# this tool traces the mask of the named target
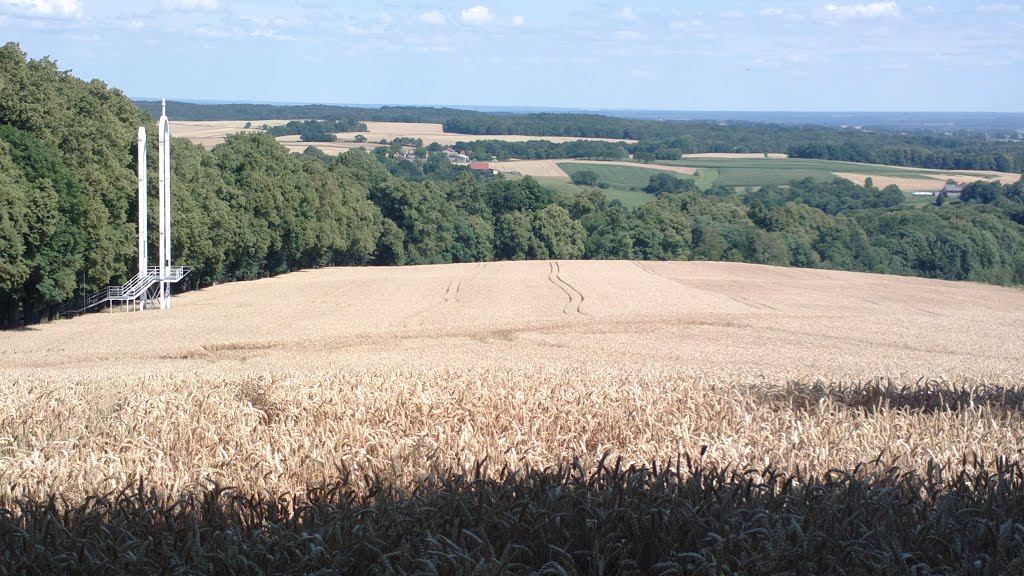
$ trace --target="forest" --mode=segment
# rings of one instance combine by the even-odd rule
[[[302,142],[331,142],[337,140],[336,132],[345,132],[366,131],[368,127],[364,123],[349,119],[328,121],[324,120],[307,120],[303,121],[295,120],[279,126],[262,126],[266,132],[275,137],[290,135],[299,135]]]
[[[392,158],[383,147],[377,154],[358,149],[331,157],[314,148],[292,155],[268,133],[235,134],[209,151],[182,138],[172,141],[174,261],[196,267],[184,288],[193,289],[225,281],[251,279],[306,268],[339,265],[390,265],[550,258],[719,260],[887,273],[1005,284],[1024,284],[1024,185],[977,184],[965,191],[961,201],[917,208],[904,205],[894,190],[858,186],[847,181],[798,181],[785,188],[770,187],[746,196],[710,194],[659,180],[649,186],[657,200],[630,210],[608,200],[599,188],[581,187],[577,194],[553,193],[531,178],[483,177],[450,164],[435,152],[421,162]],[[0,321],[5,328],[52,317],[95,289],[123,281],[135,272],[135,131],[140,124],[155,135],[154,121],[120,92],[99,81],[83,82],[47,59],[29,60],[16,43],[0,47]],[[150,227],[156,230],[157,202],[150,201]],[[153,161],[149,181],[155,196],[156,166]],[[156,158],[156,138],[150,138],[149,158]]]
[[[168,107],[175,111],[175,118],[179,120],[200,121],[232,120],[236,121],[265,120],[291,120],[298,119],[442,123],[454,117],[487,115],[481,112],[448,108],[405,106],[385,106],[377,108],[362,106],[344,106],[317,104],[301,105],[247,104],[236,103],[228,104],[200,104],[168,100]],[[156,100],[138,100],[134,103],[153,118],[158,118],[161,111],[161,102]]]

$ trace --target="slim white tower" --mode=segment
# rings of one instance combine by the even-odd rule
[[[138,138],[137,160],[138,168],[138,271],[141,277],[148,273],[148,249],[147,245],[148,229],[148,207],[147,190],[148,186],[147,165],[146,132],[145,127],[138,127]],[[145,298],[141,298],[140,311],[145,309]]]
[[[171,189],[170,154],[171,137],[168,119],[166,115],[166,100],[162,100],[162,114],[159,120],[159,200],[160,204],[159,219],[159,251],[160,283],[159,300],[161,309],[170,309],[171,284],[168,280],[171,274],[171,206],[170,201]]]

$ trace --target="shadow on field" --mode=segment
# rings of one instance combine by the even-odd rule
[[[704,465],[686,458],[664,467],[626,469],[603,462],[590,472],[577,465],[542,471],[503,471],[490,481],[480,466],[474,475],[436,474],[407,492],[370,477],[350,475],[302,495],[256,496],[220,487],[170,500],[140,484],[73,505],[57,497],[42,501],[5,502],[0,519],[0,573],[204,574],[222,573],[301,574],[471,574],[932,574],[1007,574],[1024,572],[1024,470],[1019,462],[963,462],[958,470],[932,465],[923,476],[876,462],[805,479],[767,469],[743,471]]]
[[[818,383],[790,382],[784,387],[764,387],[752,391],[758,401],[779,409],[806,411],[817,409],[826,403],[864,410],[871,413],[893,410],[906,410],[927,413],[955,412],[972,409],[985,408],[1007,411],[1024,412],[1024,388],[1020,387],[982,384],[978,385],[962,385],[937,381],[921,382],[915,385],[896,385],[891,382],[877,380],[869,382],[848,384],[836,383]]]

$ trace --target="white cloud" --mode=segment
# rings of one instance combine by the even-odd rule
[[[1015,13],[1020,11],[1020,6],[1002,3],[998,3],[996,4],[987,4],[978,6],[976,11],[987,13]]]
[[[627,7],[622,8],[621,12],[621,16],[626,19],[635,19],[636,15],[632,8],[627,6]]]
[[[517,15],[512,18],[512,26],[517,27],[518,27],[522,26],[525,22],[525,21],[524,17],[520,15]]]
[[[423,22],[430,24],[437,25],[444,25],[447,20],[445,16],[440,12],[435,10],[421,14],[419,18]]]
[[[75,18],[80,17],[82,12],[82,3],[78,0],[0,0],[0,7],[6,7],[11,9],[16,12],[34,16],[52,17]]]
[[[683,20],[676,20],[669,23],[669,29],[675,32],[691,31],[704,28],[705,24],[703,20],[698,18]]]
[[[478,25],[484,24],[494,19],[494,16],[487,7],[480,5],[475,6],[461,11],[461,20],[467,24]]]
[[[877,2],[866,4],[850,4],[846,5],[832,4],[825,5],[825,11],[831,15],[846,18],[872,18],[894,16],[899,16],[900,12],[899,5],[895,2]]]
[[[252,31],[249,35],[254,38],[261,38],[271,40],[291,40],[290,36],[280,34],[274,30],[264,29]]]
[[[786,11],[782,8],[772,7],[774,8],[768,8],[762,9],[759,13],[763,16],[782,16]]]
[[[303,17],[277,17],[269,18],[263,17],[241,16],[241,20],[251,23],[257,29],[297,28],[303,27],[307,24],[307,20]]]
[[[141,29],[145,27],[145,23],[141,20],[137,19],[132,19],[128,24],[129,29]]]
[[[161,6],[165,9],[169,10],[188,11],[211,11],[219,9],[221,5],[220,0],[161,0]]]
[[[617,41],[626,42],[638,42],[648,39],[645,34],[632,30],[619,30],[614,33],[613,36]]]
[[[227,29],[213,26],[201,26],[193,29],[193,33],[199,36],[207,38],[219,39],[232,37],[234,35],[232,31]],[[174,29],[171,30],[173,33]]]

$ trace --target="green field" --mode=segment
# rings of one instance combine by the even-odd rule
[[[650,202],[656,197],[641,190],[633,190],[612,187],[605,189],[598,189],[610,200],[619,200],[625,207],[632,208]],[[585,190],[592,189],[592,187],[578,186],[569,181],[560,178],[546,177],[537,177],[537,179],[543,186],[556,192],[562,192],[572,194]]]
[[[668,173],[683,179],[695,180],[693,176],[665,170],[660,170],[643,167],[639,167],[616,165],[603,165],[565,162],[561,162],[557,165],[570,176],[580,171],[590,171],[596,173],[601,181],[615,188],[628,190],[633,189],[639,190],[647,186],[652,175],[663,173]]]
[[[648,185],[651,176],[660,173],[668,173],[682,179],[695,180],[699,186],[703,183],[696,177],[676,172],[649,168],[617,165],[605,165],[565,162],[561,162],[557,165],[570,176],[581,171],[591,171],[597,174],[601,182],[610,186],[600,190],[611,200],[619,200],[625,207],[634,207],[651,201],[656,197],[641,190]],[[584,188],[561,179],[553,178],[540,178],[539,180],[547,187],[557,191],[576,192]]]
[[[795,180],[810,178],[820,181],[830,181],[837,177],[833,173],[837,172],[935,181],[926,176],[927,171],[856,163],[813,159],[743,158],[692,158],[675,161],[657,161],[659,165],[692,167],[697,169],[696,177],[673,172],[674,176],[694,180],[702,191],[717,185],[733,188],[742,193],[744,189],[755,189],[765,186],[784,186]],[[603,192],[611,200],[618,200],[628,207],[634,207],[652,201],[655,197],[642,191],[652,175],[663,171],[652,168],[635,166],[588,164],[567,161],[557,163],[569,175],[585,170],[597,173],[601,181],[609,185]],[[546,187],[559,192],[573,193],[584,189],[562,178],[538,178]],[[930,204],[933,200],[929,197],[915,197],[905,190],[907,202],[914,205]],[[977,178],[976,174],[947,170],[948,174]]]
[[[693,158],[674,161],[658,161],[657,164],[694,167],[704,171],[717,170],[718,177],[713,184],[731,187],[785,185],[794,180],[809,178],[825,181],[835,179],[833,172],[841,172],[880,176],[927,179],[926,171],[837,161],[809,159],[727,158]],[[949,171],[945,173],[976,178],[976,175],[953,171]]]

